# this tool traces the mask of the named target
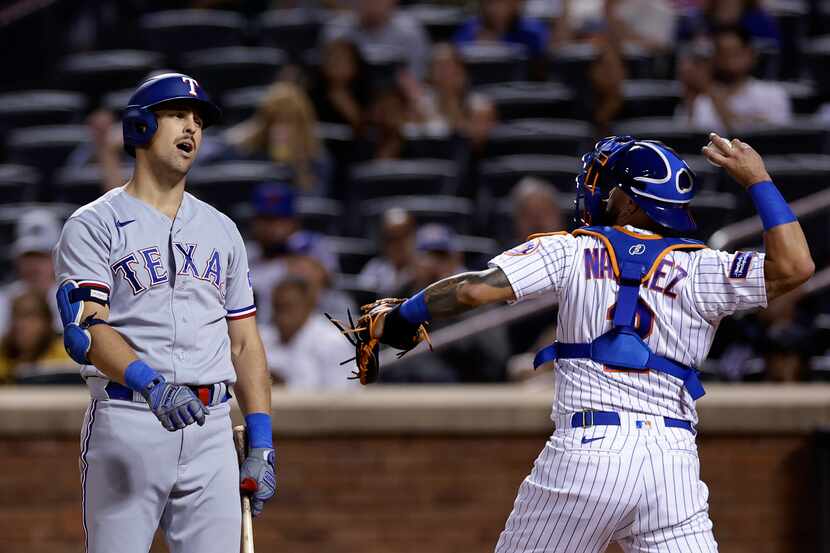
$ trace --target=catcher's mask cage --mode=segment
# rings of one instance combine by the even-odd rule
[[[178,73],[165,73],[146,80],[138,87],[129,100],[122,117],[122,127],[124,147],[128,154],[135,157],[135,148],[149,144],[158,127],[157,120],[153,110],[168,102],[181,101],[191,104],[199,113],[202,119],[202,129],[207,128],[220,118],[222,112],[211,100],[196,80],[184,74]]]
[[[694,231],[697,227],[689,209],[689,203],[695,195],[697,179],[690,167],[670,148],[658,141],[637,139],[631,136],[611,136],[603,139],[596,143],[594,150],[582,157],[582,169],[576,178],[577,193],[575,202],[577,223],[583,225],[595,225],[604,223],[606,204],[612,189],[619,187],[657,224],[681,232]]]

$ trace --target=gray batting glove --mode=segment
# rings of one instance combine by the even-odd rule
[[[272,498],[276,490],[275,467],[275,451],[271,448],[251,448],[240,469],[240,488],[242,492],[251,495],[251,508],[254,518],[262,512],[265,502]]]
[[[172,432],[181,429],[195,422],[202,426],[205,422],[205,416],[210,412],[188,386],[170,384],[160,375],[152,381],[140,392],[147,402],[151,410],[167,430]]]

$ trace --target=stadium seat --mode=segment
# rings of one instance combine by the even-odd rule
[[[331,235],[336,235],[341,233],[342,220],[344,212],[343,205],[334,199],[320,197],[300,196],[297,200],[296,210],[302,221],[303,228],[324,234]]]
[[[588,70],[590,66],[597,58],[600,50],[593,44],[587,43],[572,43],[560,46],[550,51],[550,79],[580,89],[587,89],[589,85]],[[643,79],[654,78],[658,76],[659,58],[649,54],[642,48],[629,44],[623,48],[623,57],[630,79]]]
[[[39,196],[39,184],[41,180],[41,176],[37,169],[28,166],[9,164],[0,165],[0,203],[5,204],[15,203],[34,200]]]
[[[457,169],[455,164],[445,160],[422,159],[418,160],[377,160],[354,165],[350,172],[350,197],[357,201],[395,195],[422,195],[453,194],[457,187]]]
[[[263,45],[275,47],[284,51],[295,61],[302,61],[304,53],[312,49],[317,45],[322,24],[321,15],[318,11],[305,8],[295,8],[293,9],[275,9],[264,12],[258,19],[260,41]]]
[[[222,113],[222,123],[226,125],[230,125],[238,123],[253,115],[256,111],[267,90],[268,86],[253,86],[228,91],[221,97]]]
[[[11,162],[37,166],[42,170],[48,172],[60,167],[71,152],[80,145],[90,141],[89,131],[85,125],[49,125],[14,129],[8,135],[6,146],[8,157]]]
[[[710,163],[698,152],[698,155],[686,154],[682,155],[682,157],[694,172],[698,180],[698,192],[702,191],[709,191],[713,192],[719,190],[724,179],[728,179],[724,171]],[[728,184],[724,191],[735,191],[734,184]]]
[[[377,236],[382,216],[388,210],[394,208],[401,208],[412,214],[418,224],[437,223],[451,227],[458,233],[468,233],[472,231],[474,223],[475,209],[472,201],[468,199],[454,196],[397,196],[388,198],[380,198],[362,202],[359,210],[362,218],[368,222],[368,236]]]
[[[561,84],[552,82],[527,82],[521,81],[479,86],[476,91],[488,97],[496,104],[499,117],[501,121],[530,118],[552,118],[572,116],[575,105],[575,95],[573,91]]]
[[[522,46],[499,43],[471,43],[462,46],[460,50],[462,58],[467,69],[470,82],[474,86],[512,81],[519,81],[526,80],[528,75],[527,57]]]
[[[691,209],[698,228],[695,234],[697,238],[705,241],[716,231],[740,218],[738,197],[741,191],[738,185],[734,185],[733,190],[729,192],[699,191],[691,202]]]
[[[789,201],[826,189],[830,178],[830,155],[818,154],[793,154],[795,155],[765,156],[765,163],[768,171],[772,176],[783,196]]]
[[[148,49],[162,52],[172,59],[178,59],[183,54],[202,49],[242,45],[248,21],[241,15],[231,11],[204,9],[180,9],[155,12],[144,15],[139,19],[139,25]]]
[[[8,93],[0,94],[0,135],[11,128],[20,127],[27,127],[43,125],[79,123],[86,107],[86,99],[82,94],[75,92],[55,90],[21,90]]]
[[[184,56],[182,63],[189,74],[198,75],[199,82],[212,96],[217,97],[228,90],[260,85],[267,85],[276,80],[279,71],[287,61],[287,56],[283,51],[275,48],[257,47],[240,47],[214,48],[192,52]]]
[[[107,51],[95,51],[68,55],[61,63],[58,73],[58,84],[71,89],[83,91],[96,97],[113,90],[126,89],[133,89],[153,71],[161,68],[164,60],[162,55],[156,52],[133,50],[111,50]]]
[[[778,81],[777,84],[785,89],[790,97],[793,111],[796,114],[815,114],[821,103],[821,98],[818,93],[816,86],[812,81],[801,80],[799,81]]]
[[[130,98],[134,91],[133,87],[128,89],[122,89],[106,93],[103,97],[101,103],[103,107],[111,111],[119,117],[124,109],[127,105]]]
[[[0,206],[0,244],[8,245],[12,244],[16,237],[16,232],[17,224],[23,212],[33,209],[47,210],[53,213],[57,219],[63,223],[79,206],[79,204],[68,204],[52,202],[46,203],[25,202],[21,203],[12,203]],[[0,257],[11,253],[9,248],[3,248],[0,251]],[[0,166],[0,175],[2,173],[5,166]]]
[[[229,161],[192,167],[189,174],[187,183],[189,191],[201,199],[223,209],[238,203],[246,203],[250,202],[253,190],[259,183],[272,180],[286,182],[290,182],[293,172],[287,167],[268,162],[252,161]]]
[[[663,117],[673,116],[677,106],[680,102],[682,97],[681,85],[678,81],[670,80],[626,80],[623,84],[623,92],[624,102],[622,110],[618,117],[622,119],[645,117]]]
[[[415,4],[415,5],[404,7],[402,11],[408,14],[418,21],[427,31],[433,43],[445,42],[450,40],[458,27],[465,21],[466,17],[463,9],[453,6],[445,6],[430,4]]]
[[[830,73],[827,69],[830,65],[830,35],[825,35],[808,41],[802,45],[802,50],[805,56],[808,69],[813,79],[816,83],[819,93],[826,99],[830,94]]]
[[[734,137],[740,138],[753,146],[761,155],[784,154],[816,154],[826,152],[828,133],[825,123],[806,117],[795,119],[791,124],[787,126],[758,124],[737,129],[733,132]]]
[[[481,183],[491,197],[500,198],[508,195],[519,180],[526,176],[533,176],[542,178],[549,181],[559,190],[568,193],[575,191],[575,178],[581,168],[580,158],[576,156],[530,155],[512,155],[487,159],[483,162],[481,168]]]
[[[403,135],[405,140],[401,156],[406,159],[411,159],[428,158],[453,160],[457,158],[459,151],[460,144],[458,140],[447,131],[433,134],[416,133],[405,127]]]
[[[777,23],[781,37],[781,46],[780,51],[781,59],[787,62],[781,64],[777,78],[785,80],[795,79],[801,76],[803,61],[801,47],[807,36],[809,9],[805,2],[787,2],[771,2],[764,6],[771,12]]]
[[[474,270],[486,269],[488,260],[502,252],[502,249],[497,241],[492,238],[466,235],[462,235],[458,236],[458,249],[463,253],[465,266],[469,269]]]
[[[360,238],[325,236],[325,242],[331,251],[337,255],[341,271],[347,274],[358,274],[367,262],[378,253],[374,243],[370,240]]]
[[[102,195],[102,177],[99,166],[94,165],[80,167],[68,167],[58,170],[54,177],[53,193],[57,201],[77,203],[81,205],[91,202]],[[129,177],[132,170],[128,165],[121,168],[125,182]]]
[[[333,285],[335,289],[345,292],[354,299],[355,303],[359,306],[368,304],[378,299],[378,294],[377,290],[368,288],[363,285],[359,282],[357,274],[338,273],[333,276]],[[352,313],[352,317],[360,316]]]
[[[688,125],[671,117],[650,117],[636,119],[622,120],[613,125],[612,134],[621,135],[629,134],[638,137],[646,137],[661,141],[681,154],[700,154],[701,147],[708,143],[708,131],[693,129]]]
[[[585,149],[592,144],[592,130],[590,124],[583,121],[564,119],[521,119],[497,125],[491,132],[486,147],[487,157],[522,154],[579,155]]]

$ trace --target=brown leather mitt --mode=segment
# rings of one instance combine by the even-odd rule
[[[402,351],[397,354],[399,358],[415,347],[422,341],[426,341],[432,349],[425,324],[412,324],[399,315],[399,307],[406,300],[397,298],[383,298],[361,307],[362,316],[355,323],[348,312],[348,327],[327,313],[325,315],[346,337],[355,348],[355,356],[339,364],[343,365],[355,360],[356,367],[349,379],[359,379],[362,384],[366,385],[377,381],[379,376],[379,344],[386,344]],[[378,323],[383,321],[383,327],[381,332]]]

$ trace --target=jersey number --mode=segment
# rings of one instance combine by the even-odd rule
[[[639,337],[644,340],[650,335],[653,329],[654,321],[654,311],[639,297],[635,310],[634,324],[633,326]],[[604,369],[609,372],[624,373],[641,373],[648,372],[650,369],[627,369],[604,366]],[[608,320],[613,320],[616,306],[616,302],[608,308],[607,317]]]

